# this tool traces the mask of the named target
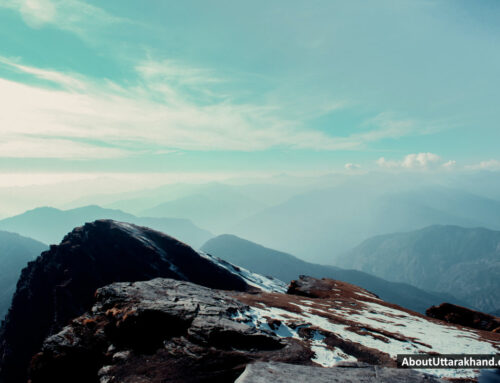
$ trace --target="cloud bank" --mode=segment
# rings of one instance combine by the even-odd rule
[[[211,92],[210,84],[224,81],[204,68],[196,68],[174,61],[145,61],[135,66],[139,82],[126,86],[106,80],[98,80],[72,73],[66,73],[24,65],[15,60],[0,57],[0,65],[27,77],[29,81],[21,82],[0,78],[0,100],[4,111],[0,116],[1,133],[0,157],[10,157],[80,159],[112,158],[148,153],[168,153],[175,150],[196,151],[257,151],[278,147],[294,149],[333,150],[359,150],[367,143],[389,137],[405,135],[410,127],[408,122],[395,122],[379,116],[375,130],[339,137],[306,127],[305,121],[289,120],[278,105],[238,103],[223,94]],[[203,102],[193,99],[193,95],[203,96]]]
[[[423,153],[410,154],[406,155],[402,160],[387,160],[383,157],[379,158],[376,162],[380,167],[388,169],[424,170],[437,169],[439,168],[450,169],[456,165],[456,161],[452,160],[448,161],[444,161],[441,157],[436,154],[428,152],[421,152]]]

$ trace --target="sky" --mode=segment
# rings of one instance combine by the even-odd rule
[[[90,175],[135,175],[182,174],[181,178],[249,174],[385,171],[448,171],[500,170],[500,109],[497,104],[500,99],[500,1],[435,0],[324,1],[272,0],[239,1],[91,0],[0,0],[0,186],[88,179]]]

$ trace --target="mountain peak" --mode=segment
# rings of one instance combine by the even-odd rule
[[[60,245],[53,245],[23,270],[8,314],[0,332],[0,355],[4,355],[1,370],[2,375],[19,377],[26,368],[29,359],[39,348],[46,337],[62,328],[73,318],[80,315],[90,308],[96,289],[110,283],[124,281],[130,282],[162,277],[188,281],[212,288],[240,291],[255,290],[238,271],[220,265],[209,257],[203,256],[185,244],[172,237],[150,229],[127,223],[110,220],[98,220],[76,228],[64,237]],[[37,325],[33,326],[31,321],[37,317]]]

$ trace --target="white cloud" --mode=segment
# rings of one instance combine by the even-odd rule
[[[263,150],[275,147],[285,147],[297,149],[331,150],[360,149],[367,143],[384,137],[392,132],[366,132],[345,137],[335,137],[322,132],[302,127],[303,121],[290,120],[283,116],[284,112],[274,105],[238,104],[221,95],[207,96],[201,105],[190,98],[194,86],[203,89],[208,89],[205,83],[220,81],[211,72],[170,61],[153,62],[148,61],[136,66],[142,81],[126,88],[110,81],[98,81],[78,75],[31,67],[12,60],[0,57],[0,64],[56,86],[31,85],[0,78],[0,101],[3,111],[0,115],[0,139],[4,143],[0,148],[0,157],[45,157],[70,158],[72,152],[76,158],[105,158],[129,155],[134,152],[147,150],[151,153],[160,153],[171,150],[219,150],[248,151]]]
[[[189,150],[237,150],[242,151],[261,150],[276,146],[299,148],[330,149],[352,147],[358,144],[345,139],[337,139],[320,132],[300,129],[297,123],[276,116],[274,108],[249,104],[236,104],[229,101],[216,99],[212,102],[201,106],[189,101],[180,88],[172,84],[171,77],[176,77],[180,83],[190,78],[202,78],[200,71],[187,68],[183,72],[168,66],[166,79],[157,78],[158,68],[154,71],[142,69],[141,73],[145,72],[142,85],[124,88],[115,83],[103,81],[99,82],[80,76],[26,66],[3,58],[2,64],[51,83],[59,88],[30,85],[0,78],[0,101],[3,111],[0,115],[0,139],[3,144],[0,148],[0,157],[49,157],[70,158],[72,151],[76,157],[103,158],[129,154],[136,150],[147,148],[152,152],[174,149]]]
[[[345,169],[350,170],[356,170],[361,168],[361,165],[352,163],[347,163],[344,165]]]
[[[158,80],[162,82],[166,80],[170,82],[179,82],[183,84],[204,84],[223,81],[216,77],[213,72],[202,68],[196,68],[187,66],[176,60],[164,60],[162,61],[148,60],[142,62],[136,66],[136,69],[144,78]]]
[[[466,167],[467,169],[478,170],[490,170],[494,171],[496,170],[500,170],[500,160],[491,159],[486,161],[481,161],[480,163],[472,165],[470,165]]]
[[[423,121],[402,117],[394,113],[387,112],[383,112],[372,118],[366,120],[363,124],[363,126],[371,126],[375,128],[352,136],[364,142],[369,142],[387,139],[396,139],[407,136],[414,135],[423,135],[432,134],[451,126],[450,122],[438,121],[440,120],[430,121]]]
[[[27,137],[13,139],[0,142],[0,157],[9,158],[48,158],[71,159],[100,159],[122,157],[128,154],[126,150],[111,148],[101,147],[64,139],[57,139],[53,138],[47,139],[36,139]]]
[[[400,167],[401,163],[396,161],[389,161],[384,158],[386,157],[380,157],[376,162],[380,167],[387,168],[396,168]]]
[[[454,160],[450,160],[446,162],[441,166],[444,168],[448,169],[452,169],[456,167],[456,161]]]
[[[441,157],[436,154],[428,152],[424,153],[409,154],[401,160],[387,160],[383,157],[379,158],[376,162],[380,167],[391,169],[423,170],[443,168],[450,169],[456,165],[456,161],[452,160],[445,162]]]
[[[70,76],[59,72],[41,69],[20,64],[19,64],[17,60],[9,59],[0,56],[0,64],[3,64],[8,67],[15,69],[19,72],[25,73],[31,75],[35,77],[52,83],[57,84],[62,87],[70,89],[78,89],[83,90],[85,87],[85,83],[77,79],[76,76]]]
[[[0,8],[7,8],[19,12],[25,23],[33,28],[40,28],[46,25],[54,25],[59,29],[68,31],[76,34],[83,39],[87,39],[89,35],[96,32],[96,28],[101,27],[105,27],[111,23],[124,22],[125,20],[109,14],[102,9],[91,5],[84,1],[76,0],[2,0],[0,3]]]
[[[214,150],[253,151],[279,147],[320,150],[362,150],[368,143],[386,138],[394,138],[413,133],[415,121],[391,119],[387,114],[375,117],[375,129],[341,137],[337,137],[305,126],[306,120],[298,118],[291,119],[278,105],[264,104],[238,103],[224,94],[211,92],[211,84],[224,82],[210,70],[195,68],[180,62],[168,60],[159,61],[147,60],[135,66],[140,82],[126,86],[105,80],[96,80],[79,75],[32,67],[13,60],[0,57],[0,64],[44,82],[52,86],[33,85],[0,78],[0,102],[4,110],[0,117],[0,138],[4,143],[0,157],[24,156],[70,158],[70,151],[66,148],[73,147],[76,158],[105,158],[130,155],[135,152],[164,153],[177,150]],[[432,158],[405,159],[403,166],[412,167],[407,161],[432,161]],[[391,163],[381,159],[381,166],[392,167]],[[197,97],[200,93],[204,99],[201,103]],[[36,144],[33,140],[43,140],[43,144]],[[45,150],[47,143],[53,149]]]
[[[19,2],[13,2],[18,3],[20,12],[23,18],[27,24],[33,27],[39,27],[47,23],[53,22],[56,17],[56,8],[53,3],[49,0],[27,0]]]
[[[431,153],[420,153],[416,154],[410,154],[405,157],[401,164],[402,167],[411,169],[418,168],[427,168],[439,164],[442,160],[438,155]]]

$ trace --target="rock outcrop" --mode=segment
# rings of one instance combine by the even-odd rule
[[[355,298],[358,296],[363,296],[366,298],[370,298],[377,301],[381,301],[378,296],[364,289],[349,283],[325,278],[319,279],[308,276],[301,275],[299,279],[291,281],[287,291],[288,294],[296,295],[313,298],[334,298],[338,296],[338,292],[342,291],[344,299],[349,298]]]
[[[30,373],[31,383],[58,382],[112,383],[125,382],[157,383],[164,382],[234,382],[249,363],[257,362],[283,362],[299,366],[336,367],[348,363],[354,381],[366,381],[375,374],[395,379],[411,378],[416,382],[432,382],[431,378],[409,372],[396,372],[381,367],[396,367],[395,356],[402,353],[497,353],[500,347],[500,335],[444,323],[384,302],[363,289],[337,281],[304,278],[291,285],[312,287],[316,297],[260,291],[245,292],[214,290],[187,282],[165,279],[131,283],[115,283],[98,290],[93,308],[44,342],[42,349],[32,360]],[[434,374],[450,378],[474,378],[478,372],[471,370],[435,370]],[[329,369],[311,370],[291,367],[280,372],[285,378],[295,371],[317,371],[317,378],[327,375],[334,381]]]
[[[426,374],[421,373],[413,370],[405,370],[383,367],[373,366],[357,363],[347,364],[343,366],[328,368],[328,369],[316,367],[295,365],[272,362],[258,362],[248,365],[242,375],[237,379],[235,383],[281,383],[298,382],[321,383],[344,383],[348,382],[365,383],[444,383],[444,380],[438,379]]]
[[[486,331],[490,331],[500,333],[500,318],[492,315],[473,310],[463,307],[448,303],[444,303],[437,306],[433,306],[426,310],[426,315],[430,317],[442,320],[451,323],[457,324],[468,327]]]
[[[132,382],[156,383],[167,382],[233,382],[241,373],[247,363],[256,360],[271,360],[292,363],[311,364],[312,351],[297,340],[280,338],[269,332],[245,324],[234,319],[237,313],[248,310],[247,306],[223,291],[210,289],[190,283],[168,279],[155,279],[150,281],[131,283],[116,283],[97,290],[97,302],[92,311],[76,319],[59,333],[50,337],[46,340],[40,353],[33,358],[30,377],[32,383],[49,382],[53,383]]]
[[[8,314],[0,332],[0,381],[9,382],[25,382],[26,369],[31,358],[40,348],[46,337],[57,332],[72,319],[81,315],[92,307],[94,300],[94,294],[97,288],[119,281],[138,281],[161,277],[189,281],[212,288],[242,291],[252,289],[242,277],[204,257],[186,245],[169,236],[150,229],[108,220],[99,220],[75,229],[64,238],[60,245],[51,247],[23,270]]]

